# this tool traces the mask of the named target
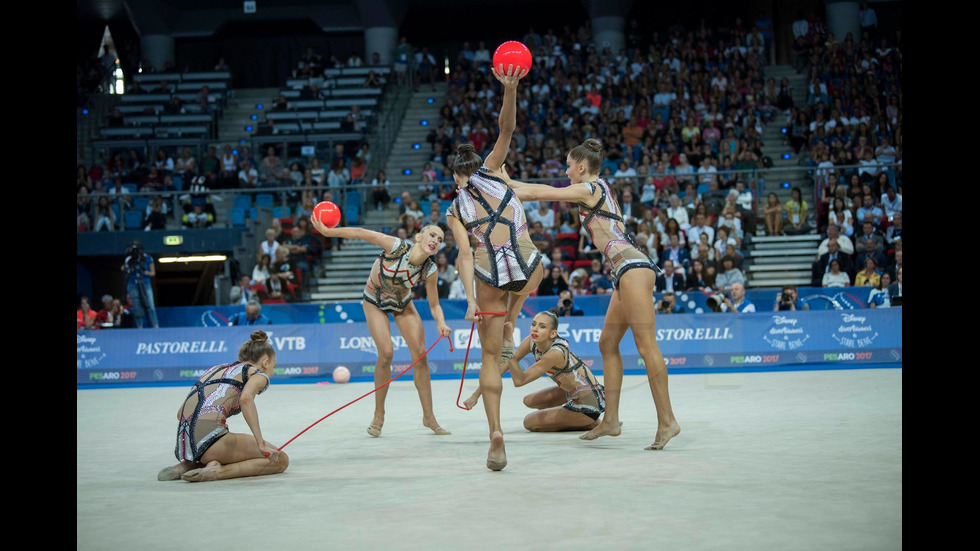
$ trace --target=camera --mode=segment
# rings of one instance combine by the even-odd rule
[[[567,298],[562,300],[562,306],[566,308],[572,307],[571,306],[573,301],[569,298]]]
[[[790,303],[794,302],[793,299],[792,294],[787,292],[783,292],[781,295],[781,301],[786,303]]]
[[[723,293],[715,293],[707,298],[707,303],[709,307],[714,312],[721,312],[721,307],[724,302],[726,297]]]

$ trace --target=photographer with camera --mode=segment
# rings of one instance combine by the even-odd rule
[[[564,290],[559,293],[558,308],[558,316],[583,316],[584,312],[583,310],[574,305],[574,299],[571,290]]]
[[[786,311],[809,310],[809,305],[805,303],[798,297],[798,293],[795,287],[791,286],[787,286],[782,289],[781,293],[777,294],[776,300],[772,311]]]
[[[127,249],[127,255],[121,268],[127,275],[127,291],[133,303],[135,314],[135,323],[138,328],[143,328],[148,319],[149,325],[154,328],[159,328],[155,309],[153,292],[150,278],[155,276],[155,265],[153,259],[144,252],[142,244],[139,240],[134,240]]]
[[[662,299],[657,304],[657,314],[664,314],[683,313],[685,309],[677,304],[675,293],[670,291],[667,291],[662,293]]]
[[[714,312],[732,312],[749,313],[756,312],[756,308],[754,304],[746,298],[744,284],[736,282],[732,284],[730,290],[726,292],[719,292],[709,297],[707,301],[709,307]]]

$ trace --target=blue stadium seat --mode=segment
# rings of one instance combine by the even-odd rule
[[[708,192],[709,188],[708,184],[699,184],[697,188],[697,194],[700,196]]]
[[[171,176],[172,183],[175,189],[179,191],[183,191],[183,181],[181,176],[175,174]]]
[[[233,207],[236,208],[249,209],[252,205],[252,199],[250,195],[235,195],[234,200]]]
[[[346,218],[346,225],[355,225],[360,223],[359,218],[360,208],[360,204],[350,205],[343,211],[343,214]]]
[[[138,185],[136,184],[123,184],[122,186],[129,194],[136,193],[138,190]]]
[[[258,211],[257,207],[252,207],[248,209],[247,210],[247,218],[254,220],[258,220]]]
[[[124,220],[125,222],[125,230],[139,230],[143,229],[143,211],[141,210],[132,209],[126,211]]]
[[[275,206],[272,210],[272,216],[275,218],[288,218],[292,217],[292,213],[291,213],[289,208],[284,206]]]
[[[267,194],[261,193],[256,195],[256,199],[255,203],[257,207],[262,207],[272,209],[274,205],[274,196],[271,194]]]
[[[134,197],[133,208],[141,212],[141,213],[145,213],[146,209],[150,202],[150,198],[145,196]]]
[[[231,212],[231,219],[233,227],[245,227],[246,209],[244,208],[234,207]]]

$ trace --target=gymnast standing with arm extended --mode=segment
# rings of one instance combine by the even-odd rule
[[[623,368],[620,344],[627,330],[632,330],[637,350],[644,361],[658,417],[658,428],[654,442],[645,449],[660,450],[681,430],[674,416],[669,398],[667,368],[656,340],[653,294],[658,267],[648,256],[637,248],[626,231],[620,208],[608,183],[599,178],[603,155],[601,141],[590,139],[569,151],[566,173],[572,184],[562,188],[513,181],[505,173],[504,178],[517,192],[521,201],[538,200],[577,202],[583,227],[611,266],[614,286],[599,341],[603,362],[603,379],[606,392],[606,410],[601,423],[579,438],[590,440],[603,436],[620,436],[619,405],[623,374]]]
[[[530,238],[523,205],[512,189],[504,183],[502,169],[516,125],[516,97],[519,80],[527,74],[527,69],[502,65],[492,70],[504,89],[502,105],[498,119],[499,133],[493,149],[484,161],[470,143],[459,144],[452,168],[458,193],[447,213],[447,222],[458,244],[469,244],[469,232],[475,236],[477,243],[475,252],[466,246],[461,246],[456,262],[468,301],[466,320],[477,321],[482,350],[482,365],[488,367],[480,370],[480,381],[490,434],[487,468],[497,471],[502,470],[507,463],[500,420],[500,400],[502,383],[498,367],[501,360],[512,358],[514,324],[521,308],[529,293],[537,288],[544,273],[541,263],[541,254]],[[477,315],[477,312],[500,312],[506,315]]]
[[[276,353],[264,331],[255,331],[241,347],[236,362],[212,367],[196,383],[177,413],[178,427],[175,455],[180,462],[159,472],[158,480],[165,481],[181,479],[192,482],[210,481],[282,473],[289,464],[287,455],[263,439],[254,397],[267,390],[276,362]],[[226,424],[226,418],[241,412],[253,435],[231,433]]]
[[[420,400],[423,412],[422,424],[438,435],[452,434],[438,424],[434,414],[429,367],[427,362],[423,322],[412,300],[414,286],[424,280],[430,309],[440,335],[449,338],[451,331],[446,322],[438,298],[438,273],[434,257],[444,240],[444,231],[438,225],[427,225],[414,235],[414,245],[406,240],[362,228],[329,228],[311,215],[311,225],[324,236],[361,240],[381,247],[383,251],[373,264],[363,292],[362,306],[370,333],[378,351],[374,375],[375,391],[375,410],[373,419],[367,430],[369,436],[380,437],[384,422],[386,398],[394,351],[388,314],[392,315],[409,349],[412,358],[419,361],[413,368],[413,378]]]

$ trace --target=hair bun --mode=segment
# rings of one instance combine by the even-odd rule
[[[602,150],[602,144],[598,139],[590,138],[585,141],[584,145],[591,150],[600,154]]]
[[[558,308],[557,307],[553,307],[549,309],[549,312],[553,313],[556,317],[559,316],[560,312]]]
[[[470,142],[465,142],[458,145],[457,150],[457,154],[461,155],[469,153],[475,153],[475,146]]]
[[[259,330],[251,333],[251,340],[254,342],[266,342],[268,339],[268,335],[263,331]]]

